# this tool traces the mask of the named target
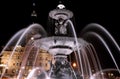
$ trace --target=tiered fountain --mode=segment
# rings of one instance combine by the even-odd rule
[[[6,51],[9,47],[13,46],[13,49],[7,61],[4,65],[3,70],[1,75],[1,79],[5,76],[9,78],[11,78],[15,77],[15,79],[107,79],[115,79],[115,75],[116,73],[119,77],[120,75],[120,68],[113,52],[116,51],[116,55],[120,57],[120,49],[118,45],[114,39],[106,29],[100,25],[95,23],[88,24],[81,32],[81,35],[77,35],[74,27],[73,18],[74,17],[73,13],[69,10],[67,10],[63,4],[59,4],[56,9],[53,10],[49,12],[48,22],[48,26],[47,33],[45,30],[41,25],[36,23],[32,24],[26,28],[23,29],[17,32],[10,40],[6,45],[1,53],[2,56],[5,50]],[[20,52],[22,62],[21,61],[20,67],[19,67],[17,72],[16,72],[12,75],[7,74],[6,71],[8,68],[9,64],[14,56],[18,47],[24,47],[21,54]],[[45,66],[47,66],[45,64],[41,66],[42,65],[38,62],[41,61],[40,50],[42,50],[51,56],[51,59],[46,63],[49,63],[49,67],[46,71],[44,67]],[[102,56],[104,59],[104,54],[108,54],[109,57],[111,61],[109,61],[105,62],[106,63],[110,62],[114,65],[112,67],[108,67],[106,64],[104,67],[104,62],[103,63]],[[75,65],[72,66],[73,61]],[[29,59],[32,58],[32,61]],[[27,64],[31,61],[31,63]],[[44,63],[45,61],[41,62]],[[110,49],[112,48],[113,50]]]

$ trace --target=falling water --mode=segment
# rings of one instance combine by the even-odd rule
[[[99,40],[100,38],[100,40],[104,45],[108,51],[115,65],[119,72],[120,74],[120,70],[118,66],[114,57],[113,56],[111,51],[104,40],[103,40],[101,36],[96,33],[92,32],[89,32],[85,34],[92,35],[96,36]]]
[[[90,31],[95,32],[103,36],[108,38],[109,39],[111,43],[113,43],[114,46],[112,47],[116,47],[118,51],[119,54],[120,52],[120,48],[118,44],[110,33],[102,26],[96,23],[90,23],[92,24],[88,24],[83,30],[82,29],[81,36],[84,36],[84,34]]]
[[[49,79],[48,75],[47,74],[44,70],[45,69],[39,68],[41,67],[37,67],[33,69],[29,74],[26,79]]]
[[[20,69],[18,74],[17,75],[17,79],[21,79],[25,76],[24,72],[26,72],[25,68],[27,67],[27,62],[29,62],[29,58],[31,55],[32,52],[34,54],[31,67],[31,71],[28,71],[27,69],[28,74],[26,75],[27,79],[51,79],[51,78],[54,79],[79,79],[78,74],[80,77],[80,79],[105,79],[103,73],[108,73],[108,71],[112,71],[119,72],[120,75],[120,70],[118,65],[107,43],[103,38],[106,37],[111,41],[118,51],[119,54],[120,50],[120,49],[117,43],[116,42],[107,30],[101,26],[97,24],[91,24],[85,27],[81,33],[81,37],[79,38],[76,33],[72,20],[70,20],[64,11],[66,9],[60,8],[58,11],[57,9],[58,13],[57,15],[51,14],[54,20],[55,19],[59,17],[59,14],[62,18],[67,18],[67,20],[65,19],[65,23],[63,22],[66,26],[70,24],[70,27],[65,26],[65,28],[61,28],[64,30],[57,30],[59,31],[64,35],[63,36],[58,34],[59,35],[53,36],[47,36],[47,33],[41,25],[37,24],[33,24],[31,25],[27,28],[21,30],[14,35],[7,44],[4,48],[1,54],[2,55],[5,50],[11,45],[14,44],[14,47],[7,61],[6,66],[10,63],[12,58],[15,53],[17,46],[21,45],[25,48],[23,52],[22,63],[20,66]],[[96,50],[93,45],[95,42],[94,43],[88,42],[89,40],[84,39],[86,38],[90,38],[91,35],[95,38],[99,39],[107,50],[113,61],[116,67],[116,69],[102,69],[100,61],[98,57],[97,51]],[[49,71],[45,71],[45,69],[41,66],[37,64],[40,64],[36,61],[39,61],[39,55],[40,49],[42,49],[46,51],[54,57],[55,63],[53,63],[50,67]],[[74,59],[78,66],[77,71],[79,71],[79,73],[77,73],[70,63],[67,58],[67,55],[69,55],[74,53],[75,57]],[[69,37],[70,36],[65,33],[67,33],[67,28],[71,29],[73,30],[69,31],[73,33],[73,36],[71,35],[69,35],[73,37]],[[0,78],[2,79],[5,74],[7,67],[5,67]],[[31,35],[31,37],[25,42],[26,41],[25,38],[27,35]],[[61,25],[62,23],[62,22],[60,23]],[[64,34],[68,35],[66,36]],[[52,62],[52,60],[49,61]],[[61,10],[61,13],[59,13],[60,12]],[[62,13],[63,11],[63,15]],[[34,53],[33,51],[34,49]]]
[[[23,75],[25,68],[26,63],[31,50],[32,50],[33,46],[32,45],[29,49],[29,52],[26,48],[26,52],[24,53],[26,53],[23,58],[24,60],[22,62],[21,67],[19,71],[19,73],[17,77],[17,79],[21,79]]]
[[[15,42],[16,40],[17,42],[16,38],[18,38],[19,40],[20,35],[24,32],[26,28],[25,28],[21,30],[16,33],[10,40],[3,49],[1,53],[0,54],[1,56],[5,50],[9,47],[10,47],[11,43]],[[10,56],[7,60],[8,60],[5,65],[5,67],[1,75],[0,79],[2,79],[3,75],[4,75],[10,61],[15,51],[14,49]]]
[[[22,43],[24,39],[26,34],[29,32],[32,32],[30,31],[34,29],[31,29],[37,27],[40,31],[41,29],[41,34],[43,34],[43,36],[46,36],[46,33],[44,29],[42,29],[44,28],[40,26],[42,25],[36,24],[32,24],[32,25],[25,29],[21,30],[13,36],[11,40],[8,42],[3,51],[3,53],[6,48],[7,48],[9,44],[13,42],[15,38],[19,35],[20,37],[15,45],[14,49],[13,49],[9,58],[7,61],[6,66],[8,66],[8,64],[9,64],[12,57],[13,57],[13,53],[14,54],[17,47],[18,46],[22,44],[20,43]],[[4,75],[7,68],[5,67],[2,74],[0,78],[2,78]],[[20,79],[19,77],[18,79]],[[23,68],[23,67],[22,66],[22,68]]]
[[[22,35],[20,39],[19,39],[17,44],[16,44],[17,46],[23,37],[23,35],[24,37],[26,33],[32,30],[30,29],[35,27],[35,26],[39,27],[39,29],[43,31],[40,32],[43,32],[43,35],[46,35],[46,33],[44,29],[42,28],[44,27],[42,27],[38,24],[34,24],[30,26],[29,26]],[[27,51],[26,53],[27,55],[23,58],[25,58],[23,62],[22,63],[21,68],[18,75],[17,79],[21,79],[25,66],[25,65],[27,61],[27,59],[32,48],[30,48],[28,53]],[[29,43],[28,42],[28,44],[29,44]]]
[[[102,36],[106,36],[113,44],[115,48],[116,47],[118,51],[119,54],[120,52],[120,48],[116,41],[115,40],[112,36],[105,28],[100,25],[95,23],[92,23],[90,24],[83,29],[81,33],[81,34],[83,37],[84,38],[88,38],[89,34],[91,36],[92,35],[98,38],[103,44],[108,51],[115,65],[119,72],[120,74],[120,70],[119,66],[118,66],[116,61],[113,55],[112,54],[112,53],[108,45],[105,40],[104,40]],[[98,30],[101,32],[96,31]],[[99,34],[102,33],[104,34]],[[98,32],[98,33],[97,34],[97,32]]]
[[[21,35],[26,29],[25,27],[24,29],[22,29],[16,33],[15,32],[15,36],[14,34],[13,36],[5,46],[0,54],[1,56],[3,54],[4,50],[8,49],[6,48],[9,47],[11,44],[12,43],[18,40]]]
[[[69,20],[67,20],[66,23],[70,23],[72,28],[75,40],[77,49],[78,55],[79,55],[80,63],[82,63],[81,57],[79,49],[80,49],[78,43],[79,45],[78,41],[75,29],[74,28],[73,23]],[[83,78],[84,79],[83,67],[82,64],[80,66],[82,71],[81,71]]]

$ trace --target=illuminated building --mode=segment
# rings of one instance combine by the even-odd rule
[[[7,51],[4,51],[2,54],[0,58],[1,59],[0,63],[1,61],[0,66],[0,73],[2,73],[4,68],[7,68],[5,72],[7,75],[7,76],[10,75],[8,76],[13,77],[14,74],[14,77],[16,73],[16,77],[18,75],[21,65],[21,64],[23,60],[22,61],[23,57],[24,47],[18,46],[17,47],[11,59],[10,60],[9,60],[11,53],[12,55],[12,48]],[[40,49],[36,63],[37,66],[41,67],[46,70],[46,71],[50,69],[50,61],[52,60],[52,56],[48,53],[46,52],[48,51],[45,51],[41,49]],[[27,62],[25,70],[25,74],[23,75],[27,75],[30,71],[32,68],[32,61],[34,57],[34,53],[33,52],[35,51],[31,52],[30,56],[28,58],[29,61]],[[8,62],[8,59],[9,61],[8,65],[5,64]]]

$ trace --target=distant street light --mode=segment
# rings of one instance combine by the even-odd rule
[[[76,68],[77,64],[75,62],[71,65],[75,68]]]

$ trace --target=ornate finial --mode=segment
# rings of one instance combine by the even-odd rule
[[[59,1],[59,4],[57,6],[58,9],[64,9],[65,7],[62,3],[62,1]]]
[[[62,9],[66,8],[65,7],[63,4],[59,4],[57,7],[57,8]]]

